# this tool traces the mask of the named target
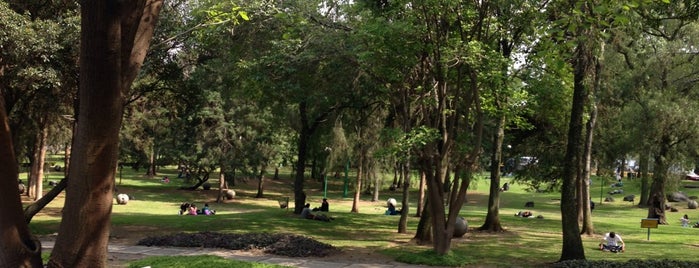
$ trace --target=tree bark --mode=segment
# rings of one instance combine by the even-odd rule
[[[501,232],[503,229],[499,217],[499,206],[500,184],[500,179],[501,175],[500,171],[500,167],[502,163],[502,146],[504,138],[504,132],[505,116],[501,115],[497,120],[493,137],[493,142],[494,148],[491,157],[490,186],[488,206],[487,215],[484,223],[478,230],[485,230],[493,232]]]
[[[39,200],[43,195],[43,184],[45,164],[46,149],[46,145],[48,137],[48,127],[45,122],[47,120],[43,118],[40,123],[41,126],[37,138],[35,153],[33,154],[34,158],[32,162],[32,172],[31,176],[32,186],[30,190],[34,190],[31,196],[34,201]]]
[[[76,137],[71,159],[71,166],[62,221],[59,228],[59,233],[47,267],[107,267],[107,248],[110,228],[113,193],[118,151],[119,133],[125,100],[131,85],[141,67],[153,33],[163,0],[138,0],[125,1],[107,0],[105,1],[81,1],[81,12],[80,82]]]
[[[423,213],[425,206],[425,198],[426,184],[426,180],[424,172],[420,171],[420,181],[418,193],[418,197],[416,217],[421,217]]]
[[[403,166],[402,171],[404,179],[402,187],[401,214],[398,225],[398,233],[407,233],[407,218],[409,211],[409,198],[410,180],[411,182],[410,175],[410,165],[406,162]]]
[[[649,154],[647,148],[643,148],[645,149],[641,151],[639,159],[639,168],[641,183],[641,187],[640,200],[638,206],[641,207],[647,207],[649,203],[648,201],[649,199],[650,188],[649,185],[649,163],[650,159]]]
[[[358,204],[359,206],[359,201],[361,196],[362,182],[362,178],[364,175],[364,169],[363,171],[364,163],[364,154],[360,153],[357,163],[358,168],[357,173],[354,196],[351,211],[353,213],[359,213]]]
[[[591,163],[591,155],[593,143],[594,132],[597,116],[597,105],[592,102],[591,107],[590,116],[586,128],[587,129],[583,157],[583,170],[581,178],[580,192],[581,200],[579,204],[581,208],[582,221],[581,234],[592,235],[594,234],[594,226],[592,221],[591,206],[590,185]]]
[[[256,198],[260,198],[264,197],[264,178],[265,168],[261,166],[258,175],[258,182]]]
[[[146,174],[149,178],[151,178],[157,175],[156,173],[155,154],[155,145],[152,145],[149,152],[149,165]]]
[[[294,214],[300,214],[305,205],[306,197],[304,190],[305,165],[307,160],[308,155],[307,151],[309,139],[312,132],[308,125],[307,103],[301,101],[298,108],[301,121],[301,128],[299,134],[297,157],[297,161],[295,169],[294,192]]]
[[[413,240],[416,240],[417,244],[426,244],[432,242],[432,238],[431,223],[432,223],[429,209],[429,199],[425,197],[424,205],[424,209],[420,218],[417,228],[416,233]]]
[[[590,64],[589,49],[582,41],[576,49],[573,62],[574,74],[574,90],[570,118],[566,151],[564,160],[563,181],[561,188],[561,212],[563,239],[561,256],[559,261],[581,259],[585,259],[584,249],[580,235],[580,229],[578,223],[578,214],[576,198],[576,182],[580,171],[582,147],[583,115],[588,96],[588,91],[584,81],[587,75]]]
[[[43,267],[41,256],[41,246],[39,241],[31,235],[27,223],[24,219],[22,209],[21,198],[17,191],[18,175],[18,166],[15,154],[5,106],[4,96],[0,93],[0,216],[0,242],[0,264],[4,267]]]
[[[225,178],[225,170],[224,165],[220,165],[219,181],[218,188],[218,193],[216,201],[216,203],[222,203],[224,194],[224,190],[228,187],[226,187]]]
[[[660,224],[667,224],[667,221],[665,213],[665,187],[669,165],[666,160],[668,156],[670,149],[671,138],[666,134],[661,137],[660,144],[660,150],[654,157],[654,170],[652,178],[653,178],[650,190],[648,202],[648,218],[657,218]]]

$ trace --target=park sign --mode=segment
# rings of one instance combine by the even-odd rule
[[[650,236],[650,229],[653,228],[658,228],[659,223],[659,219],[657,218],[644,218],[646,219],[641,219],[641,228],[647,228],[648,232],[647,233],[647,240],[649,240]]]

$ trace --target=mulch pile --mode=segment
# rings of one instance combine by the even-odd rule
[[[265,253],[291,257],[324,257],[340,251],[331,245],[323,243],[307,237],[290,234],[265,234],[259,233],[237,234],[229,234],[210,232],[201,232],[199,233],[181,233],[161,236],[147,237],[139,241],[137,245],[150,246],[193,247],[216,248],[222,248],[234,250],[242,250],[261,249]]]

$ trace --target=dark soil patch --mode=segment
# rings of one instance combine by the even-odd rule
[[[339,252],[339,250],[331,245],[323,243],[307,237],[290,234],[263,234],[259,233],[239,234],[227,234],[212,232],[201,232],[199,233],[183,233],[168,235],[147,237],[139,241],[137,245],[150,246],[193,247],[216,248],[222,248],[234,250],[247,250],[260,249],[265,253],[291,257],[324,257]]]

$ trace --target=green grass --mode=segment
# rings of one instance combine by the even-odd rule
[[[279,181],[268,179],[264,198],[255,198],[257,182],[253,180],[230,188],[236,189],[236,199],[222,203],[214,203],[217,191],[186,191],[176,189],[187,184],[176,178],[175,170],[161,170],[158,178],[147,178],[125,167],[118,189],[135,197],[128,205],[114,205],[112,219],[112,236],[118,239],[124,232],[136,230],[148,235],[209,231],[229,233],[272,232],[305,235],[340,248],[361,248],[383,253],[404,262],[456,266],[470,264],[501,267],[535,267],[556,262],[560,257],[561,246],[560,193],[529,193],[519,184],[511,184],[510,191],[501,193],[500,218],[506,232],[490,233],[471,230],[464,237],[453,239],[451,254],[443,258],[430,256],[430,245],[417,245],[412,241],[419,218],[413,217],[408,218],[408,234],[397,234],[398,216],[384,216],[386,198],[392,197],[401,200],[397,192],[382,191],[379,202],[371,202],[371,196],[363,196],[357,213],[350,213],[353,199],[342,197],[342,180],[329,182],[328,193],[331,215],[337,219],[331,223],[302,220],[292,213],[293,209],[280,209],[277,200],[289,196],[293,207],[292,183],[287,174]],[[679,220],[686,213],[692,222],[699,220],[699,211],[687,209],[686,203],[671,204],[681,211],[673,213],[668,211],[667,218],[670,224],[651,230],[649,240],[647,230],[640,227],[640,221],[647,216],[647,209],[622,200],[624,195],[635,194],[638,202],[640,180],[625,180],[624,194],[614,196],[615,202],[600,202],[600,190],[604,198],[611,189],[611,181],[595,178],[592,185],[593,201],[597,204],[593,214],[595,236],[581,236],[587,260],[607,260],[616,261],[666,259],[685,261],[699,261],[699,254],[687,254],[699,247],[698,228],[681,228]],[[482,225],[486,216],[488,181],[480,177],[472,185],[460,215],[467,219],[470,227],[475,228]],[[35,234],[47,234],[57,232],[63,200],[59,198],[33,219],[30,227]],[[603,234],[613,230],[622,236],[627,246],[627,251],[620,255],[596,250]],[[218,212],[215,216],[179,216],[178,213],[180,202],[196,202],[200,207],[206,202]],[[323,196],[320,184],[308,179],[305,187],[309,203],[318,207]],[[529,210],[536,215],[543,215],[543,219],[514,217],[515,212]],[[411,191],[411,215],[415,213],[416,193]],[[158,179],[166,174],[173,180],[171,184],[161,184]],[[681,188],[690,196],[699,195],[699,189]],[[524,208],[526,201],[535,201],[535,208]],[[681,181],[682,185],[688,184],[699,185],[699,182]],[[505,177],[503,183],[512,179]]]
[[[149,267],[156,268],[160,267],[175,268],[205,267],[210,268],[227,268],[231,267],[246,268],[277,268],[288,267],[277,265],[231,260],[216,256],[180,256],[176,257],[162,256],[158,256],[154,257],[149,257],[129,263],[129,268],[136,268]]]

